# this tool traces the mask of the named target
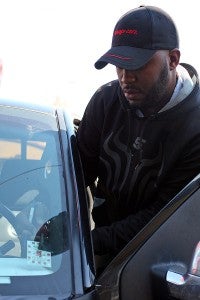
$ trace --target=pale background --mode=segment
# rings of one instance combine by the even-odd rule
[[[29,101],[43,103],[56,103],[66,107],[73,117],[81,117],[88,101],[98,87],[109,80],[116,78],[115,69],[112,65],[97,71],[94,66],[95,61],[110,47],[113,28],[120,16],[128,10],[143,4],[159,6],[168,12],[174,19],[179,30],[180,39],[181,61],[192,64],[198,71],[200,67],[200,61],[199,57],[200,49],[199,35],[200,17],[198,6],[198,0],[183,1],[179,0],[140,1],[126,0],[121,1],[117,0],[47,0],[0,0],[0,57],[3,63],[3,75],[0,90],[0,98],[15,99],[22,101]]]

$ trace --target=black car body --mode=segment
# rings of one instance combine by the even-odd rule
[[[83,174],[77,146],[73,122],[65,110],[48,106],[44,107],[38,105],[5,100],[0,100],[0,248],[0,299],[123,299],[139,299],[143,300],[158,299],[200,299],[200,266],[199,261],[200,253],[199,249],[200,231],[200,193],[199,186],[200,180],[199,175],[179,193],[118,255],[100,275],[96,276],[95,263],[92,246],[90,212],[88,204],[88,197],[84,182]]]

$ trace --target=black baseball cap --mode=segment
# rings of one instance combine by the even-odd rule
[[[179,48],[179,38],[175,23],[167,13],[158,7],[150,6],[142,6],[129,11],[121,17],[114,28],[111,47],[95,64],[95,69],[102,69],[109,63],[121,68],[131,70],[135,70],[141,67],[147,63],[155,53],[158,50],[171,50],[175,48]]]

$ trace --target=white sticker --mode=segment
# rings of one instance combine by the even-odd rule
[[[39,242],[31,241],[27,241],[27,260],[29,264],[35,265],[39,265],[45,267],[51,267],[51,252],[41,250],[37,249],[39,248]]]

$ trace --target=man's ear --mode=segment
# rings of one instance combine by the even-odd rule
[[[174,49],[170,51],[169,50],[170,64],[170,69],[172,70],[176,68],[178,66],[180,58],[180,50],[177,48]]]

